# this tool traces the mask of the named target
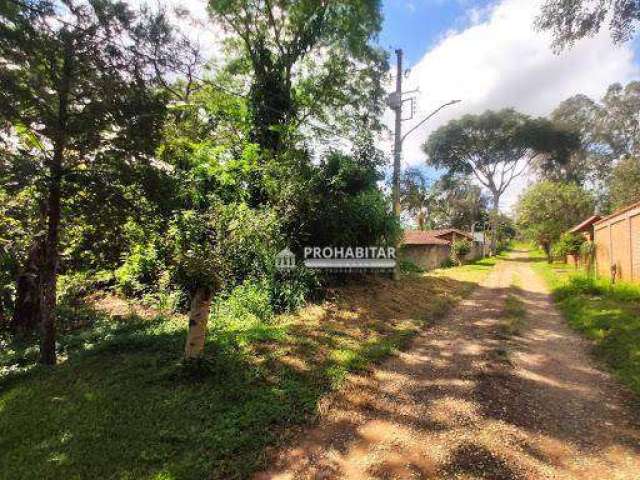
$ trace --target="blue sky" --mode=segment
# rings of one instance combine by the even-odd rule
[[[463,29],[469,25],[471,16],[485,14],[493,4],[500,3],[493,0],[384,0],[383,4],[384,24],[379,40],[381,46],[391,51],[399,47],[403,48],[408,68],[421,59],[424,54],[435,45],[438,40],[448,31],[452,29]],[[636,38],[633,43],[635,62],[640,64],[640,40]]]
[[[414,120],[406,122],[403,127],[406,131],[433,109],[451,99],[461,99],[462,103],[442,111],[408,138],[403,147],[403,168],[425,165],[425,157],[420,147],[434,129],[452,119],[468,113],[480,113],[488,109],[512,108],[533,116],[546,116],[564,99],[577,94],[585,94],[595,99],[600,99],[610,84],[640,79],[638,40],[621,45],[613,45],[606,29],[595,37],[585,39],[558,55],[552,53],[550,34],[534,30],[533,25],[543,0],[384,0],[383,6],[385,21],[378,43],[391,52],[390,61],[394,65],[393,49],[401,47],[405,53],[405,68],[412,68],[405,82],[405,90],[420,89],[416,97],[418,113]],[[506,211],[515,203],[518,195],[533,178],[524,177],[507,191],[503,204]],[[392,112],[387,112],[385,119],[388,126],[392,125]],[[383,147],[391,151],[391,143]]]
[[[403,48],[408,68],[414,64],[449,30],[453,28],[459,29],[469,25],[469,11],[475,8],[479,11],[491,4],[491,0],[466,1],[462,0],[387,0],[383,1],[384,24],[379,40],[380,45],[392,51],[399,47]]]

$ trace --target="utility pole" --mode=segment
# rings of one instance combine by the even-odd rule
[[[391,107],[395,112],[394,153],[393,184],[393,207],[394,215],[399,219],[401,214],[400,197],[400,181],[401,163],[402,141],[402,83],[403,71],[402,67],[403,53],[402,49],[395,49],[397,60],[396,87],[393,100],[389,103]]]

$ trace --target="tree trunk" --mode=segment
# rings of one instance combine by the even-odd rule
[[[61,203],[64,156],[68,138],[68,103],[74,72],[74,50],[72,36],[64,35],[64,59],[59,81],[58,93],[57,122],[53,144],[53,156],[49,164],[49,177],[46,205],[46,236],[44,243],[42,267],[40,271],[40,306],[41,328],[40,363],[53,366],[56,362],[55,342],[56,338],[56,307],[59,228],[61,213]]]
[[[547,261],[549,264],[553,263],[553,261],[551,253],[551,244],[547,242],[544,242],[542,245],[544,251],[547,257]]]
[[[426,214],[423,212],[419,212],[417,215],[418,224],[419,230],[423,231],[426,230]]]
[[[43,243],[40,238],[36,238],[31,245],[27,259],[16,279],[16,294],[14,311],[10,327],[13,332],[19,335],[26,335],[34,333],[40,321],[40,278],[39,273],[42,263],[42,257]]]
[[[57,290],[56,286],[58,262],[58,247],[59,227],[61,212],[61,189],[62,171],[63,145],[57,145],[55,150],[50,169],[51,175],[47,203],[47,233],[44,245],[42,268],[40,274],[40,300],[41,334],[40,363],[53,366],[56,362],[55,342],[56,336],[55,324],[56,320],[55,310]]]
[[[493,192],[493,206],[491,222],[491,229],[492,231],[490,247],[491,255],[495,255],[497,247],[498,224],[499,206],[500,196],[497,192]]]
[[[189,325],[185,351],[185,359],[194,359],[202,357],[204,350],[204,346],[206,337],[207,323],[210,311],[210,307],[212,296],[210,289],[198,288],[191,299],[189,318]]]

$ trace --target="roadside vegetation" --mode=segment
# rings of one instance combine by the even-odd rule
[[[554,299],[570,325],[593,342],[596,355],[607,364],[618,377],[636,393],[640,395],[640,286],[621,282],[613,285],[607,280],[576,272],[573,266],[558,263],[548,264],[542,260],[540,252],[536,252],[539,260],[534,266],[545,279],[553,291]]]
[[[54,370],[34,365],[27,376],[19,372],[37,360],[37,350],[24,357],[24,352],[2,350],[3,377],[0,381],[0,452],[0,477],[13,480],[32,478],[206,478],[244,478],[261,465],[266,448],[287,439],[286,427],[307,422],[318,413],[318,402],[324,393],[339,386],[347,373],[363,369],[405,345],[419,329],[441,317],[491,271],[494,259],[457,267],[403,276],[399,283],[385,278],[373,278],[329,292],[326,300],[306,307],[293,314],[271,315],[266,299],[261,297],[258,290],[248,288],[214,305],[203,363],[197,366],[181,364],[179,352],[184,340],[184,317],[159,315],[145,308],[114,317],[103,310],[93,328],[60,338],[65,347],[65,360]],[[123,307],[112,298],[108,308]]]

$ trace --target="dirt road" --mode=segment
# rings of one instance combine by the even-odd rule
[[[301,432],[290,448],[275,453],[270,471],[257,474],[257,479],[453,479],[640,479],[640,407],[609,375],[598,369],[588,352],[588,344],[568,328],[553,306],[543,281],[534,273],[524,253],[500,262],[484,283],[448,316],[419,336],[410,349],[378,366],[371,374],[351,376],[346,387],[326,400],[317,426]],[[507,339],[502,332],[504,302],[515,283],[519,288],[519,296],[528,311],[519,333]]]

